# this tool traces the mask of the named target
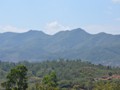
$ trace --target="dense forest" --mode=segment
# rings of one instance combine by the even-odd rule
[[[0,62],[0,83],[2,83],[6,81],[6,77],[10,72],[11,69],[19,65],[23,65],[28,69],[27,74],[28,81],[28,86],[27,90],[119,90],[120,88],[120,68],[118,67],[104,66],[100,64],[99,65],[95,65],[89,62],[83,62],[80,60],[69,60],[59,59],[57,60],[48,61],[38,62],[27,62],[27,61],[15,63],[11,62]],[[53,80],[51,85],[50,83],[49,84],[49,87],[47,86],[48,83],[46,83],[42,84],[43,82],[47,82],[51,82],[51,79],[48,79],[54,76],[54,86],[53,84]],[[6,90],[1,86],[0,86],[0,90]],[[45,84],[47,85],[43,85]]]

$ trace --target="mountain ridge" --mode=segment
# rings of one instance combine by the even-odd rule
[[[78,28],[76,29],[64,31],[59,32],[53,35],[49,35],[41,31],[31,30],[27,32],[23,33],[13,33],[9,32],[5,33],[0,33],[0,60],[5,61],[19,61],[24,60],[35,61],[39,61],[44,60],[61,58],[76,59],[80,59],[85,60],[98,64],[111,65],[115,66],[119,66],[120,64],[120,35],[115,35],[104,33],[104,32],[96,34],[92,34],[88,33],[84,30],[80,28]]]
[[[120,35],[120,34],[115,34],[104,32],[103,32],[93,33],[95,34],[87,32],[86,30],[81,28],[75,28],[75,29],[66,30],[62,30],[55,33],[51,35],[46,33],[47,32],[45,32],[41,30],[39,30],[31,29],[25,32],[15,32],[9,31],[0,33],[1,34],[11,33],[16,34],[21,34],[31,32],[38,32],[39,33],[40,32],[45,34],[48,35],[52,36],[59,33],[63,32],[67,32],[76,31],[74,30],[78,31],[78,30],[79,29],[79,31],[80,31],[93,35],[102,34],[106,34],[116,36],[116,35]]]

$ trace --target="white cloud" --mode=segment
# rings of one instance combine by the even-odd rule
[[[7,32],[19,32],[19,33],[28,31],[28,29],[24,29],[15,27],[10,25],[6,25],[8,26],[0,26],[0,33]]]
[[[120,26],[116,25],[87,25],[89,26],[84,26],[84,29],[88,32],[94,34],[102,32],[104,32],[112,34],[120,34]]]
[[[60,31],[69,30],[71,28],[67,26],[65,26],[61,24],[56,21],[52,21],[54,22],[47,23],[44,28],[44,32],[48,34],[51,34],[52,35]]]
[[[116,3],[120,3],[120,0],[112,0],[112,2]]]

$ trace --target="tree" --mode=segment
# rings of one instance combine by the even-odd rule
[[[41,83],[36,83],[36,90],[58,90],[60,89],[56,86],[58,86],[56,73],[54,72],[52,72],[48,75],[44,76],[44,77]]]
[[[5,89],[6,87],[6,90],[26,90],[28,86],[27,81],[27,71],[28,71],[26,67],[27,66],[21,65],[16,66],[15,68],[11,69],[10,74],[9,72],[6,78],[7,78],[7,81],[1,84]]]
[[[51,72],[50,75],[47,75],[44,77],[42,82],[44,83],[42,84],[45,84],[51,87],[57,87],[58,83],[57,82],[57,77],[55,72]]]

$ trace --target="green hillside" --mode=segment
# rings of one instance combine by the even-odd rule
[[[6,81],[5,80],[5,78],[7,74],[10,70],[12,68],[20,64],[21,64],[25,65],[28,69],[28,75],[29,85],[29,90],[36,90],[34,89],[30,89],[31,88],[35,88],[36,83],[40,83],[44,76],[45,76],[51,73],[51,72],[55,72],[58,80],[59,88],[72,88],[78,85],[85,90],[90,90],[84,88],[92,88],[94,85],[96,83],[102,79],[102,77],[110,77],[112,75],[120,75],[120,68],[116,68],[108,66],[104,66],[100,64],[99,65],[95,65],[88,62],[81,62],[81,60],[66,60],[60,59],[58,60],[49,61],[39,62],[32,62],[32,63],[24,61],[24,62],[15,63],[5,62],[0,62],[0,82]],[[115,79],[113,77],[112,81],[117,79]]]

